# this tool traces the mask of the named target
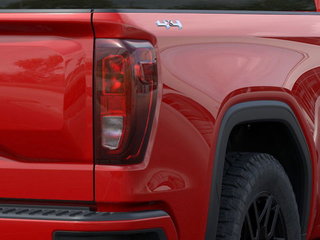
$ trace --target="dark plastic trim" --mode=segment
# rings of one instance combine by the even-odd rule
[[[74,207],[52,206],[29,205],[0,204],[0,218],[21,219],[44,220],[72,221],[124,221],[144,219],[160,217],[169,216],[166,212],[160,210],[156,210],[135,212],[98,212],[92,211],[86,207]]]
[[[290,129],[291,133],[299,147],[298,151],[303,159],[303,168],[306,178],[302,185],[306,189],[308,193],[304,200],[302,212],[305,213],[301,216],[302,236],[304,236],[307,231],[310,209],[310,205],[312,189],[312,173],[310,155],[307,143],[297,119],[291,108],[285,103],[278,101],[252,101],[234,105],[226,112],[220,126],[218,139],[216,147],[216,151],[213,170],[211,191],[210,196],[210,201],[208,217],[207,221],[206,240],[212,240],[216,238],[216,234],[219,214],[221,187],[223,174],[224,162],[228,139],[232,130],[236,125],[248,122],[274,121],[283,123]]]
[[[198,10],[166,9],[0,9],[0,14],[3,13],[88,13],[92,12],[101,13],[167,13],[196,14],[194,13],[201,14],[229,14],[262,15],[320,15],[320,12],[310,11],[311,12],[304,11],[298,12],[300,11],[263,11],[233,10]]]
[[[320,13],[312,11],[313,12],[297,11],[262,11],[234,10],[197,10],[165,9],[94,9],[94,12],[101,13],[180,13],[184,14],[188,13],[192,14],[196,13],[201,14],[241,14],[262,15],[320,15]]]
[[[118,236],[123,236],[123,239],[125,240],[130,238],[131,240],[130,236],[138,234],[150,234],[155,233],[157,236],[157,240],[167,240],[167,239],[166,235],[162,229],[158,228],[156,229],[148,229],[133,231],[128,231],[106,232],[82,232],[62,231],[58,231],[53,233],[53,239],[56,240],[77,239],[81,240],[86,239],[95,240],[108,239],[108,235],[111,239],[115,239],[111,237]]]

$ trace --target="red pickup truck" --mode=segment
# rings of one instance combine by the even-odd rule
[[[320,239],[320,15],[320,1],[304,0],[115,0],[1,0],[0,5],[0,240],[275,240]]]

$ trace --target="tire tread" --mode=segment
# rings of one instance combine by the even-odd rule
[[[292,188],[288,178],[281,164],[271,155],[263,153],[255,153],[233,152],[227,154],[223,176],[221,195],[221,201],[216,239],[219,240],[239,240],[241,236],[242,221],[240,222],[241,216],[245,215],[246,208],[246,202],[244,196],[248,196],[255,183],[255,181],[262,173],[266,167],[275,169],[275,170],[280,172],[288,182],[288,186],[293,194]]]

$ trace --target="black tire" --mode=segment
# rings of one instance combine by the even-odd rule
[[[296,240],[301,239],[301,232],[298,209],[290,181],[283,168],[277,160],[271,155],[260,153],[229,153],[226,158],[225,168],[222,186],[220,212],[216,240],[271,240],[275,239]],[[258,228],[257,214],[261,218],[260,231]],[[274,232],[272,237],[272,228]]]

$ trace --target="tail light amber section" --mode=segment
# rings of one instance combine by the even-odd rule
[[[154,112],[157,90],[157,68],[155,51],[151,43],[147,41],[137,40],[101,39],[97,39],[95,51],[95,81],[94,85],[95,92],[94,103],[95,107],[94,111],[95,147],[95,155],[96,163],[101,164],[129,164],[138,163],[143,160],[149,137]]]

